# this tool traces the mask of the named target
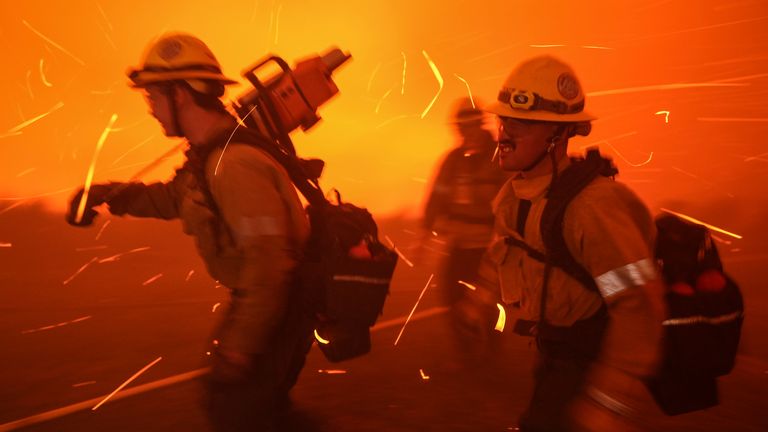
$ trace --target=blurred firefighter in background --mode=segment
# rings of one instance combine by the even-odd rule
[[[647,208],[630,189],[608,177],[598,175],[567,205],[561,224],[551,229],[562,230],[563,248],[588,274],[578,279],[555,259],[555,251],[546,249],[542,221],[553,185],[562,186],[557,180],[575,163],[566,155],[569,138],[588,134],[594,117],[584,111],[584,93],[571,67],[548,55],[522,62],[508,77],[495,103],[486,109],[499,117],[499,155],[501,168],[513,174],[494,201],[495,237],[481,265],[478,288],[471,301],[460,305],[467,325],[487,325],[486,315],[500,294],[505,304],[519,306],[521,317],[515,325],[515,332],[534,337],[538,348],[533,395],[519,422],[521,431],[625,431],[644,430],[643,420],[657,411],[641,381],[653,373],[660,357],[663,312],[662,289],[653,254],[655,226]]]
[[[86,195],[85,212],[78,217],[78,208],[85,192],[82,188],[73,198],[67,218],[72,225],[90,226],[98,213],[93,208],[106,203],[111,214],[181,220],[184,232],[192,236],[211,276],[229,289],[231,301],[214,336],[211,373],[206,380],[207,406],[214,428],[220,431],[260,430],[265,431],[282,430],[278,424],[290,406],[288,392],[295,383],[312,341],[312,321],[302,312],[294,277],[294,269],[303,252],[309,229],[305,212],[285,169],[264,151],[252,145],[228,141],[238,123],[220,101],[226,86],[237,82],[224,76],[214,55],[202,41],[188,34],[172,33],[160,37],[147,47],[140,67],[127,71],[132,87],[142,90],[150,110],[168,137],[183,137],[187,140],[186,160],[170,181],[162,183],[114,183],[93,185]]]
[[[492,237],[494,217],[492,211],[491,202],[507,178],[507,174],[501,170],[494,158],[496,142],[492,134],[485,126],[485,114],[479,105],[480,101],[467,97],[456,100],[453,107],[450,121],[460,139],[458,145],[447,154],[439,168],[425,207],[422,223],[423,234],[421,243],[422,247],[429,243],[443,244],[446,255],[440,262],[437,281],[445,306],[453,306],[469,288],[465,284],[476,279],[481,259]],[[457,336],[459,352],[465,361],[477,360],[474,356],[482,353],[473,351],[480,348],[464,336],[463,327],[457,327],[453,333]],[[452,319],[453,325],[460,322]]]

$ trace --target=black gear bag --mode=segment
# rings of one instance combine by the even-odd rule
[[[297,269],[298,287],[302,292],[306,307],[316,318],[315,336],[319,347],[327,359],[334,362],[350,359],[368,353],[371,348],[369,327],[373,326],[382,311],[397,261],[397,254],[379,242],[376,222],[366,209],[342,202],[338,192],[336,203],[328,202],[317,181],[323,166],[322,161],[299,159],[294,153],[285,151],[274,142],[252,130],[240,127],[230,135],[217,137],[207,148],[207,153],[231,141],[251,145],[266,152],[285,168],[293,183],[309,203],[307,209],[311,230],[304,256]],[[215,202],[205,186],[204,191],[215,210]]]

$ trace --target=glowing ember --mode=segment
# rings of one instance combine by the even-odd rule
[[[59,323],[54,325],[50,325],[42,327],[36,329],[26,330],[21,331],[21,334],[27,334],[52,329],[87,320],[91,318],[91,316],[85,316],[73,320]]]
[[[473,291],[477,289],[477,287],[471,284],[461,280],[458,281],[458,283],[465,286],[471,290],[473,290]]]
[[[330,341],[321,337],[318,332],[316,328],[314,331],[314,333],[315,339],[320,343],[326,345],[330,343]]]
[[[499,315],[494,329],[499,332],[503,332],[505,327],[506,321],[506,313],[504,308],[501,304],[497,303],[497,306],[499,310]]]
[[[477,108],[476,107],[471,90],[471,89],[467,81],[463,78],[457,74],[454,74],[455,77],[464,83],[467,89],[470,100],[473,108]]]
[[[148,247],[142,247],[133,249],[127,252],[122,253],[118,254],[102,259],[99,260],[99,263],[113,262],[118,260],[123,256],[134,253],[144,251],[151,249],[151,247],[146,246]]]
[[[67,285],[69,283],[77,276],[81,273],[89,266],[95,262],[99,259],[95,257],[81,267],[71,276],[67,280],[63,281],[63,285]]]
[[[95,238],[95,240],[99,240],[99,239],[108,225],[111,223],[111,220],[107,220],[102,226],[99,231]]]
[[[368,81],[367,87],[367,91],[370,92],[372,85],[374,79],[382,65],[382,64],[383,63],[379,62],[374,69]]]
[[[375,108],[375,113],[378,114],[380,110],[382,104],[385,99],[389,96],[392,91],[392,89],[388,89],[390,90],[387,90],[378,102]]]
[[[401,88],[401,95],[404,95],[405,84],[406,80],[406,69],[407,63],[406,56],[404,52],[401,52],[403,59],[402,79]]]
[[[385,236],[385,238],[390,245],[390,246],[406,264],[410,267],[414,267],[414,264],[403,255],[401,251],[397,248],[392,240],[387,236]]]
[[[163,276],[163,274],[161,273],[150,278],[141,284],[144,286],[146,286],[154,282]]]
[[[94,411],[109,400],[113,396],[138,377],[161,360],[162,360],[162,357],[158,357],[158,358],[143,368],[132,376],[101,401],[91,409]]]
[[[84,214],[89,192],[95,169],[95,164],[102,147],[111,129],[117,118],[117,114],[113,114],[107,126],[99,138],[88,172],[85,183],[83,194],[80,201],[75,219],[76,223],[80,223]]]
[[[25,121],[9,130],[4,136],[9,136],[21,134],[21,130],[34,123],[47,116],[53,112],[64,106],[63,102],[59,102],[55,105],[48,111],[29,120]]]
[[[322,373],[331,375],[338,374],[346,374],[347,372],[346,370],[342,370],[332,369],[330,370],[318,369],[318,373]]]
[[[435,64],[431,59],[426,51],[422,49],[422,54],[423,54],[431,69],[435,77],[439,84],[439,88],[437,92],[426,108],[424,110],[421,115],[422,120],[432,107],[435,102],[439,96],[443,89],[444,84],[444,80]]]
[[[41,33],[30,25],[26,20],[22,20],[22,23],[33,32],[49,44],[58,49],[69,56],[77,62],[82,66],[85,66],[85,62],[80,59],[69,51],[46,36]]]
[[[44,59],[41,58],[39,64],[39,71],[43,84],[47,87],[53,87],[53,86],[47,79],[44,73]]]
[[[228,139],[220,155],[218,160],[214,171],[214,175],[217,175],[219,170],[220,165],[225,152],[226,152],[229,143],[234,135],[236,131],[240,126],[240,123],[238,123],[233,130]],[[244,116],[247,117],[255,110],[257,106],[255,106]]]
[[[592,97],[622,94],[642,92],[668,90],[673,90],[695,88],[726,87],[745,86],[749,84],[710,83],[709,83],[678,83],[655,85],[642,86],[608,90],[592,92],[586,94],[587,96]]]
[[[420,294],[414,306],[409,314],[400,331],[394,343],[396,347],[408,323],[416,309],[425,292],[429,286],[435,274],[431,274],[426,284]]]

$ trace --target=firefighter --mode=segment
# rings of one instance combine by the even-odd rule
[[[464,283],[475,280],[482,256],[492,236],[494,218],[490,204],[507,177],[493,159],[496,147],[495,139],[485,125],[486,115],[480,108],[480,102],[464,96],[454,103],[450,121],[459,138],[459,144],[447,154],[440,166],[427,200],[422,221],[422,245],[442,245],[446,255],[441,261],[437,279],[444,305],[451,306],[463,297],[468,288]],[[464,361],[472,361],[473,354],[469,340],[464,339],[459,327],[453,334],[457,335],[460,354],[469,356]]]
[[[571,66],[551,56],[539,56],[517,65],[506,80],[496,102],[486,108],[499,119],[499,161],[501,168],[513,174],[494,201],[495,237],[483,260],[474,304],[463,305],[463,317],[474,326],[486,321],[479,311],[488,310],[499,294],[505,304],[518,306],[521,319],[515,324],[515,331],[535,338],[538,349],[532,398],[518,421],[521,431],[619,431],[644,430],[644,419],[657,412],[641,382],[652,374],[659,359],[661,345],[662,289],[653,254],[654,224],[648,209],[629,188],[609,178],[600,176],[585,187],[566,208],[561,233],[569,252],[595,282],[597,289],[592,291],[561,268],[546,265],[536,253],[546,253],[541,231],[541,217],[553,179],[572,163],[567,155],[569,138],[589,133],[593,116],[584,111],[585,94]]]
[[[227,141],[237,126],[237,121],[225,108],[220,99],[226,86],[237,82],[224,76],[216,58],[203,42],[189,34],[171,33],[162,36],[148,46],[140,67],[127,71],[131,86],[142,91],[152,115],[160,123],[167,137],[183,137],[188,144],[183,165],[168,182],[94,184],[87,195],[86,210],[80,221],[76,215],[83,193],[82,188],[72,199],[67,219],[72,225],[89,226],[97,214],[95,207],[107,203],[111,214],[181,220],[184,233],[192,236],[211,276],[229,289],[231,296],[229,306],[214,336],[217,343],[212,353],[212,371],[206,382],[208,411],[215,429],[222,431],[258,430],[267,431],[277,430],[278,417],[289,405],[288,392],[295,382],[312,340],[312,323],[300,312],[293,281],[295,267],[302,254],[310,228],[304,210],[285,169],[264,151],[251,145]]]

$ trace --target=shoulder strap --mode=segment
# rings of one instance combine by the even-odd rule
[[[548,200],[543,213],[540,227],[543,241],[548,255],[554,265],[562,269],[589,289],[594,291],[599,292],[593,277],[573,256],[567,246],[563,234],[563,222],[566,209],[573,199],[590,183],[599,176],[614,177],[618,172],[612,161],[601,156],[598,149],[594,148],[588,151],[584,159],[574,160],[571,166],[562,172],[547,193]]]

